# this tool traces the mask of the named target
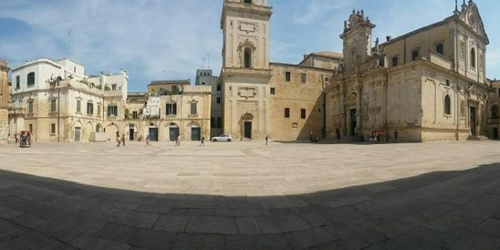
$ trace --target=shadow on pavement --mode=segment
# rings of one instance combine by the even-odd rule
[[[91,186],[59,180],[5,171],[0,171],[0,249],[310,249],[473,249],[500,249],[500,164],[492,164],[465,171],[445,172],[436,172],[410,178],[301,195],[262,197],[232,197],[180,194],[157,194]]]

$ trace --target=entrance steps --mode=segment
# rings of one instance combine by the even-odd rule
[[[489,141],[490,139],[488,137],[484,136],[469,136],[467,140],[470,141]]]

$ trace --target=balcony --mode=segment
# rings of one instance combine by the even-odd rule
[[[26,115],[26,109],[22,107],[11,107],[9,110],[9,115],[18,115],[22,116]]]

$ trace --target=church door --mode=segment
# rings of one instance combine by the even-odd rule
[[[476,108],[474,107],[470,107],[470,120],[471,134],[472,136],[476,136],[477,134],[476,117]]]
[[[252,122],[244,122],[244,137],[248,139],[251,139],[252,137]]]
[[[355,130],[357,126],[356,109],[351,109],[350,112],[350,136],[354,136],[355,134]]]

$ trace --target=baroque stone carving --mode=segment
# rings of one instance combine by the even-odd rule
[[[250,98],[254,98],[257,94],[257,90],[254,88],[246,87],[242,87],[238,89],[238,96],[248,99]]]

